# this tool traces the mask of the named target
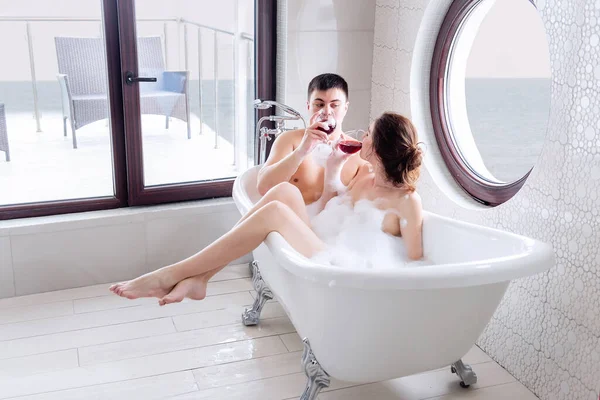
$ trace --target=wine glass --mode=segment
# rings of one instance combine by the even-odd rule
[[[366,133],[367,132],[361,129],[355,129],[353,130],[352,130],[344,132],[344,135],[352,138],[360,142],[362,142],[364,137]]]
[[[328,129],[323,128],[319,126],[317,129],[322,131],[329,135],[330,134],[334,131],[337,125],[337,122],[334,117],[331,113],[325,113],[324,110],[321,110],[317,118],[317,121],[326,123],[328,125]]]
[[[358,141],[352,140],[341,140],[338,144],[338,148],[343,152],[348,154],[352,154],[356,153],[361,150],[362,146],[362,143]]]
[[[348,154],[352,154],[356,153],[361,150],[362,146],[362,140],[366,131],[360,129],[356,129],[350,131],[344,132],[344,136],[352,138],[353,139],[348,139],[340,138],[338,144],[338,148],[343,152]]]

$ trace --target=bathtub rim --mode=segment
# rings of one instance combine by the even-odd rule
[[[385,289],[398,289],[409,290],[454,288],[474,286],[505,282],[545,272],[553,266],[555,261],[554,251],[551,246],[540,241],[517,234],[446,217],[424,210],[424,218],[445,221],[457,226],[480,232],[487,236],[503,237],[520,242],[523,246],[522,250],[513,255],[460,263],[450,263],[392,269],[359,269],[321,264],[313,262],[293,249],[278,232],[272,232],[264,239],[266,244],[278,264],[297,277],[331,286],[378,290]],[[241,174],[235,180],[232,196],[241,214],[245,215],[254,204],[245,190],[242,183],[250,174],[256,174],[260,166],[255,166]]]
[[[296,251],[287,243],[279,233],[273,232],[267,236],[265,242],[278,264],[297,277],[333,287],[343,287],[378,290],[384,289],[395,290],[399,289],[408,290],[438,289],[468,287],[506,282],[546,271],[553,260],[553,253],[550,247],[543,243],[535,243],[530,251],[512,256],[464,263],[457,263],[437,264],[425,266],[391,269],[355,269],[347,267],[331,266],[313,262]]]

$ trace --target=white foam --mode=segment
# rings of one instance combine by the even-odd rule
[[[329,157],[333,150],[330,144],[320,143],[315,146],[315,147],[311,153],[311,157],[316,164],[324,168]]]
[[[408,258],[405,245],[403,239],[393,236],[382,231],[382,223],[386,212],[378,209],[373,202],[366,200],[359,200],[353,207],[350,199],[346,196],[338,196],[329,201],[322,212],[311,218],[312,227],[315,232],[328,246],[326,250],[313,256],[312,260],[321,264],[358,268],[388,269],[393,268],[413,267],[432,264],[426,260],[413,261]]]

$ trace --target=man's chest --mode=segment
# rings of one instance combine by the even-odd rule
[[[317,200],[323,191],[324,181],[324,169],[316,165],[307,163],[302,165],[291,178],[290,182],[300,190],[306,203],[310,203]]]

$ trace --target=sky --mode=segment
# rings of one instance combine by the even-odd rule
[[[545,30],[537,9],[527,0],[497,0],[483,21],[473,43],[467,66],[466,77],[512,77],[525,78],[529,77],[550,78],[550,70],[549,53]]]

